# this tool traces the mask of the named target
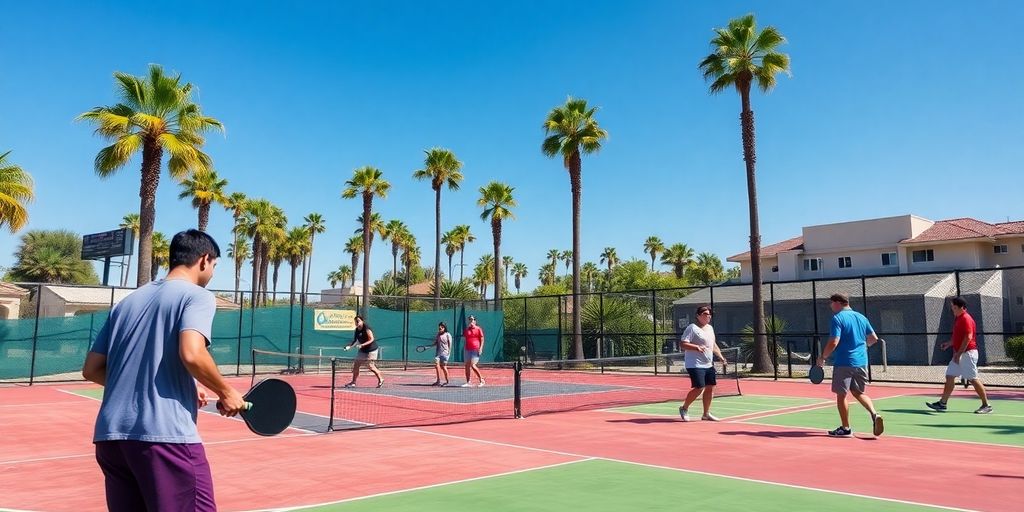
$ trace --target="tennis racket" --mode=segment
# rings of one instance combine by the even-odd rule
[[[416,352],[421,353],[425,351],[429,348],[433,346],[431,345],[422,345],[416,347]]]
[[[291,424],[296,411],[296,395],[292,387],[285,381],[278,379],[268,379],[260,382],[246,393],[243,397],[246,403],[245,408],[239,413],[247,426],[253,433],[263,436],[271,436],[279,434]],[[216,407],[221,408],[219,401]]]
[[[820,384],[824,379],[824,370],[821,366],[813,365],[809,371],[809,379],[811,383],[816,384]]]

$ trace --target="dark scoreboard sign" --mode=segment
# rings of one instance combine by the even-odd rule
[[[101,259],[109,257],[118,256],[129,255],[133,254],[134,244],[134,235],[131,229],[127,228],[121,229],[87,235],[83,236],[83,244],[82,248],[81,259],[85,260],[92,259]]]

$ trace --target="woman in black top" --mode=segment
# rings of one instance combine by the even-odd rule
[[[355,387],[360,371],[361,364],[365,362],[368,368],[378,379],[377,387],[381,388],[384,382],[382,374],[376,367],[374,362],[378,357],[378,346],[375,340],[372,330],[368,324],[366,324],[361,316],[356,316],[355,319],[356,326],[353,341],[344,350],[348,350],[354,347],[358,347],[359,351],[354,359],[352,371],[352,381],[344,386],[347,387]]]

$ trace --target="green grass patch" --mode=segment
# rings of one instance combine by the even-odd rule
[[[874,400],[875,407],[885,419],[886,435],[897,435],[942,440],[952,440],[1024,446],[1024,400],[990,400],[995,412],[985,415],[979,415],[972,412],[981,405],[978,399],[954,398],[950,400],[948,412],[935,412],[926,407],[924,403],[936,400],[935,396],[905,396]],[[811,428],[829,430],[839,425],[838,412],[834,406],[789,413],[749,421],[757,424]],[[860,404],[850,397],[850,412],[851,426],[855,432],[871,433],[870,417]]]

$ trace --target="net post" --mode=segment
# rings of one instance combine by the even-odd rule
[[[29,386],[33,385],[35,373],[36,358],[38,347],[38,338],[42,296],[42,286],[41,284],[37,286],[36,293],[36,302],[34,328],[32,339],[32,347],[29,374]]]
[[[331,359],[331,377],[330,398],[330,402],[328,419],[327,432],[330,432],[334,430],[333,423],[335,412],[336,388],[337,360],[333,356]]]
[[[522,362],[516,361],[513,365],[513,370],[514,376],[513,383],[514,390],[513,409],[514,416],[517,420],[523,418],[521,407],[521,399],[522,395],[521,384],[521,376],[523,368]]]

